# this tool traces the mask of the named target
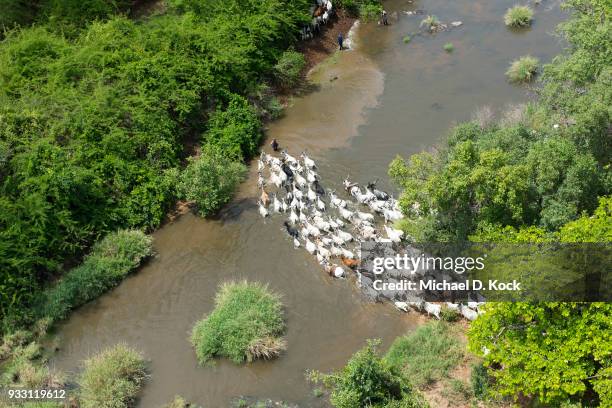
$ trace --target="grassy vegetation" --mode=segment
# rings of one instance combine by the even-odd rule
[[[407,35],[403,37],[402,41],[406,44],[408,44],[411,40],[412,39],[410,35]]]
[[[451,43],[445,43],[443,47],[444,51],[448,52],[449,53],[454,51],[454,45]]]
[[[420,394],[412,389],[405,377],[398,369],[379,356],[377,349],[379,342],[370,340],[367,346],[355,353],[344,368],[338,372],[330,374],[324,374],[317,372],[308,373],[312,382],[321,383],[331,390],[330,401],[335,408],[363,408],[367,407],[380,408],[424,408],[428,406]]]
[[[142,355],[138,352],[121,343],[100,353],[84,362],[84,370],[79,379],[80,393],[80,407],[85,408],[125,408],[133,406],[137,395],[146,377],[146,365]]]
[[[225,356],[237,363],[253,360],[259,358],[269,359],[278,356],[286,347],[285,340],[281,337],[285,329],[282,306],[279,296],[268,290],[267,286],[261,284],[244,282],[229,282],[222,285],[215,299],[215,307],[213,311],[195,325],[192,332],[191,341],[195,349],[199,362],[204,363],[216,356]]]
[[[177,395],[172,402],[169,403],[163,406],[163,408],[199,408],[199,406],[192,404],[188,402],[182,397]]]
[[[519,28],[526,27],[530,26],[533,18],[533,11],[530,7],[526,6],[516,5],[516,6],[509,8],[504,16],[504,21],[506,26]]]
[[[93,247],[91,253],[87,256],[82,264],[66,273],[57,284],[43,293],[36,309],[37,318],[47,318],[54,322],[65,318],[71,310],[96,298],[119,283],[145,259],[152,254],[152,238],[138,230],[122,230],[108,235]]]
[[[522,56],[517,60],[513,61],[506,73],[506,75],[511,82],[520,83],[530,82],[534,79],[538,69],[539,64],[539,60],[537,58],[530,56]]]
[[[422,387],[448,376],[449,372],[461,361],[463,355],[461,346],[456,336],[451,333],[450,326],[443,322],[430,322],[407,335],[396,339],[390,348],[385,358],[390,365],[403,372],[406,377],[417,387]]]

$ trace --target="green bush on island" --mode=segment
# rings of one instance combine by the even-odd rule
[[[146,369],[146,363],[141,353],[123,344],[118,344],[92,357],[84,362],[84,369],[78,380],[80,388],[80,408],[125,408],[132,407],[139,391],[147,376]]]
[[[523,56],[516,60],[513,61],[506,73],[507,78],[508,77],[509,81],[519,83],[529,82],[534,79],[538,69],[539,64],[539,60],[535,57],[531,56]]]
[[[451,43],[445,43],[443,47],[444,51],[448,52],[449,53],[454,51],[454,45]]]
[[[215,298],[215,309],[195,325],[192,332],[191,341],[195,349],[198,361],[203,364],[217,356],[226,357],[237,363],[261,358],[270,359],[278,356],[286,347],[285,340],[281,337],[285,329],[283,308],[279,295],[272,292],[264,284],[242,281],[223,283]]]
[[[316,383],[322,382],[327,388],[331,389],[330,401],[335,408],[364,408],[368,407],[387,408],[424,408],[428,405],[419,393],[413,390],[402,373],[385,359],[379,356],[377,348],[381,341],[369,340],[366,346],[354,354],[343,369],[335,373],[327,374],[316,372],[309,372],[309,378]]]
[[[402,372],[415,386],[422,387],[448,376],[451,369],[458,365],[463,355],[461,350],[461,346],[455,335],[452,334],[450,326],[443,322],[430,322],[407,335],[397,338],[392,345],[385,357],[389,364]]]
[[[53,322],[64,319],[71,310],[96,298],[119,283],[145,259],[152,254],[152,238],[139,230],[122,230],[109,234],[94,246],[91,252],[85,259],[82,264],[66,273],[56,285],[41,294],[40,306],[35,310],[39,318],[49,318]]]
[[[516,5],[515,7],[509,8],[504,16],[504,21],[506,26],[513,27],[529,27],[533,18],[533,11],[530,7],[526,6]]]

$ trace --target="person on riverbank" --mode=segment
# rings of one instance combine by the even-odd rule
[[[339,33],[337,40],[338,41],[339,49],[339,50],[343,50],[343,43],[344,39],[342,33]]]
[[[273,138],[270,144],[272,148],[275,152],[277,152],[279,148],[279,144],[275,138]]]
[[[381,19],[384,26],[388,25],[388,16],[386,10],[383,9],[381,15]]]

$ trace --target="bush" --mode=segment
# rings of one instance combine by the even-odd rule
[[[382,11],[382,5],[378,2],[363,2],[359,7],[359,17],[364,21],[370,21],[375,20],[381,15]]]
[[[279,84],[284,87],[289,88],[296,86],[301,79],[301,73],[306,64],[305,56],[301,53],[293,50],[288,50],[282,54],[274,68],[275,73],[275,77]]]
[[[421,408],[427,406],[418,394],[414,394],[405,379],[399,371],[378,355],[377,348],[380,342],[376,340],[369,340],[367,346],[355,353],[344,368],[339,372],[331,374],[310,373],[311,378],[315,381],[321,381],[328,387],[332,389],[330,400],[333,406],[339,408],[375,407],[386,408]]]
[[[47,317],[54,321],[62,320],[68,315],[69,311],[94,299],[118,284],[131,272],[140,265],[143,260],[152,254],[152,238],[138,230],[121,230],[108,235],[94,246],[91,252],[85,259],[81,265],[71,270],[53,287],[43,293],[37,312],[39,318]]]
[[[511,82],[521,83],[522,82],[530,82],[534,78],[536,74],[538,69],[539,61],[537,58],[530,56],[523,56],[517,60],[513,61],[510,67],[507,71],[506,74],[508,78]]]
[[[524,6],[516,5],[515,7],[509,8],[504,16],[504,21],[506,26],[513,27],[529,27],[533,18],[533,11],[529,6]]]
[[[408,44],[411,40],[411,36],[407,35],[403,37],[402,41],[406,44]]]
[[[449,326],[442,322],[433,322],[418,328],[415,332],[396,339],[390,348],[385,358],[395,368],[402,371],[411,382],[419,387],[427,385],[448,375],[449,371],[457,365],[462,357],[461,347],[457,338],[450,333]]]
[[[443,47],[444,50],[449,53],[453,51],[454,49],[454,45],[451,43],[446,43]]]
[[[232,93],[227,108],[223,110],[219,109],[212,115],[208,123],[208,129],[205,135],[205,141],[208,146],[212,147],[224,156],[228,156],[234,160],[238,161],[243,159],[252,157],[258,149],[262,134],[260,122],[254,109],[244,97]]]
[[[244,281],[223,283],[215,298],[215,307],[213,311],[194,326],[191,337],[191,341],[195,349],[198,360],[202,364],[216,356],[225,356],[237,363],[253,360],[257,358],[269,359],[278,356],[287,346],[281,336],[285,329],[282,306],[278,295],[269,291],[266,285]]]
[[[133,406],[136,397],[146,377],[146,366],[143,356],[137,351],[123,344],[119,344],[102,352],[84,362],[84,370],[78,381],[80,388],[80,407],[85,408],[125,408]]]
[[[225,155],[221,151],[208,147],[199,158],[190,158],[188,165],[180,175],[177,190],[179,198],[194,202],[200,215],[207,216],[214,213],[230,200],[236,187],[243,179],[246,172],[246,167],[243,163]]]

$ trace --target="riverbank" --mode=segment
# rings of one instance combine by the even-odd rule
[[[333,19],[326,25],[322,29],[321,34],[309,40],[300,41],[296,46],[296,50],[302,53],[306,60],[306,65],[304,69],[305,73],[309,72],[315,66],[323,61],[339,49],[337,39],[339,34],[342,34],[345,39],[348,38],[348,34],[351,28],[357,19],[356,17],[352,16],[344,9],[338,9]]]

